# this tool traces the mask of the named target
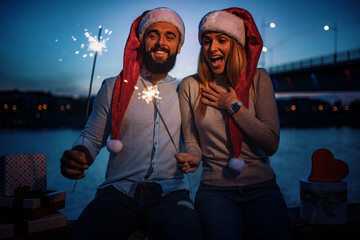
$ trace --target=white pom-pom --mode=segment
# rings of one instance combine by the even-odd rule
[[[245,166],[245,161],[241,159],[236,158],[233,158],[229,161],[228,165],[230,169],[238,173],[240,173],[244,170]]]
[[[107,150],[112,153],[119,153],[121,151],[122,147],[123,146],[121,141],[119,140],[112,139],[108,141],[107,146]]]

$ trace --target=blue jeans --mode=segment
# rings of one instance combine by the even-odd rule
[[[200,218],[202,226],[204,238],[217,240],[222,239],[233,240],[248,239],[260,240],[264,239],[271,240],[291,239],[291,224],[286,204],[275,179],[267,182],[247,186],[231,187],[218,187],[201,184],[197,192],[195,202]]]
[[[155,183],[139,185],[136,189],[134,199],[110,186],[98,191],[97,195],[84,210],[77,221],[72,234],[71,239],[127,239],[135,229],[140,229],[145,232],[149,239],[202,239],[200,222],[192,201],[189,196],[189,192],[185,190],[174,191],[164,196],[161,196],[162,191],[161,186]]]

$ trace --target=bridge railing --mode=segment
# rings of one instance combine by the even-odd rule
[[[275,73],[291,71],[304,69],[314,67],[333,64],[350,61],[360,59],[360,48],[358,49],[354,49],[342,52],[339,52],[335,54],[331,54],[313,58],[294,62],[277,66],[271,67],[268,69],[269,73],[273,74]]]

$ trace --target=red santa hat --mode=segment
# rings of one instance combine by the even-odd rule
[[[239,8],[230,8],[219,11],[213,11],[204,16],[199,25],[199,40],[202,45],[202,34],[210,31],[221,32],[235,39],[244,49],[247,62],[246,68],[241,75],[235,90],[238,98],[247,109],[249,105],[249,90],[253,81],[257,66],[263,46],[263,42],[252,15],[246,10]],[[243,138],[243,134],[234,122],[232,118],[229,118],[229,125],[234,158],[230,160],[229,167],[237,172],[241,172],[245,165],[243,161],[237,158],[240,156]]]
[[[124,52],[123,69],[116,80],[113,93],[111,107],[111,138],[107,144],[107,149],[113,153],[117,153],[121,151],[122,147],[122,143],[119,139],[121,124],[126,110],[136,86],[143,62],[141,42],[143,41],[143,36],[147,28],[152,24],[159,22],[168,22],[174,25],[180,31],[180,43],[183,44],[185,30],[183,22],[180,16],[172,10],[168,8],[157,8],[150,11],[146,11],[133,22],[130,31],[126,44]]]

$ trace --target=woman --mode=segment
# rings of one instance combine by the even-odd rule
[[[185,153],[176,154],[179,168],[186,173],[195,171],[202,160],[203,171],[200,185],[196,195],[196,204],[202,223],[205,239],[290,239],[290,223],[285,202],[276,182],[274,173],[270,165],[268,156],[273,155],[277,151],[280,131],[275,98],[271,81],[265,70],[256,68],[262,47],[262,40],[250,12],[236,7],[219,11],[211,12],[204,16],[199,25],[199,41],[201,46],[198,69],[198,74],[185,78],[180,85],[179,95],[182,118],[182,126],[185,142]]]

